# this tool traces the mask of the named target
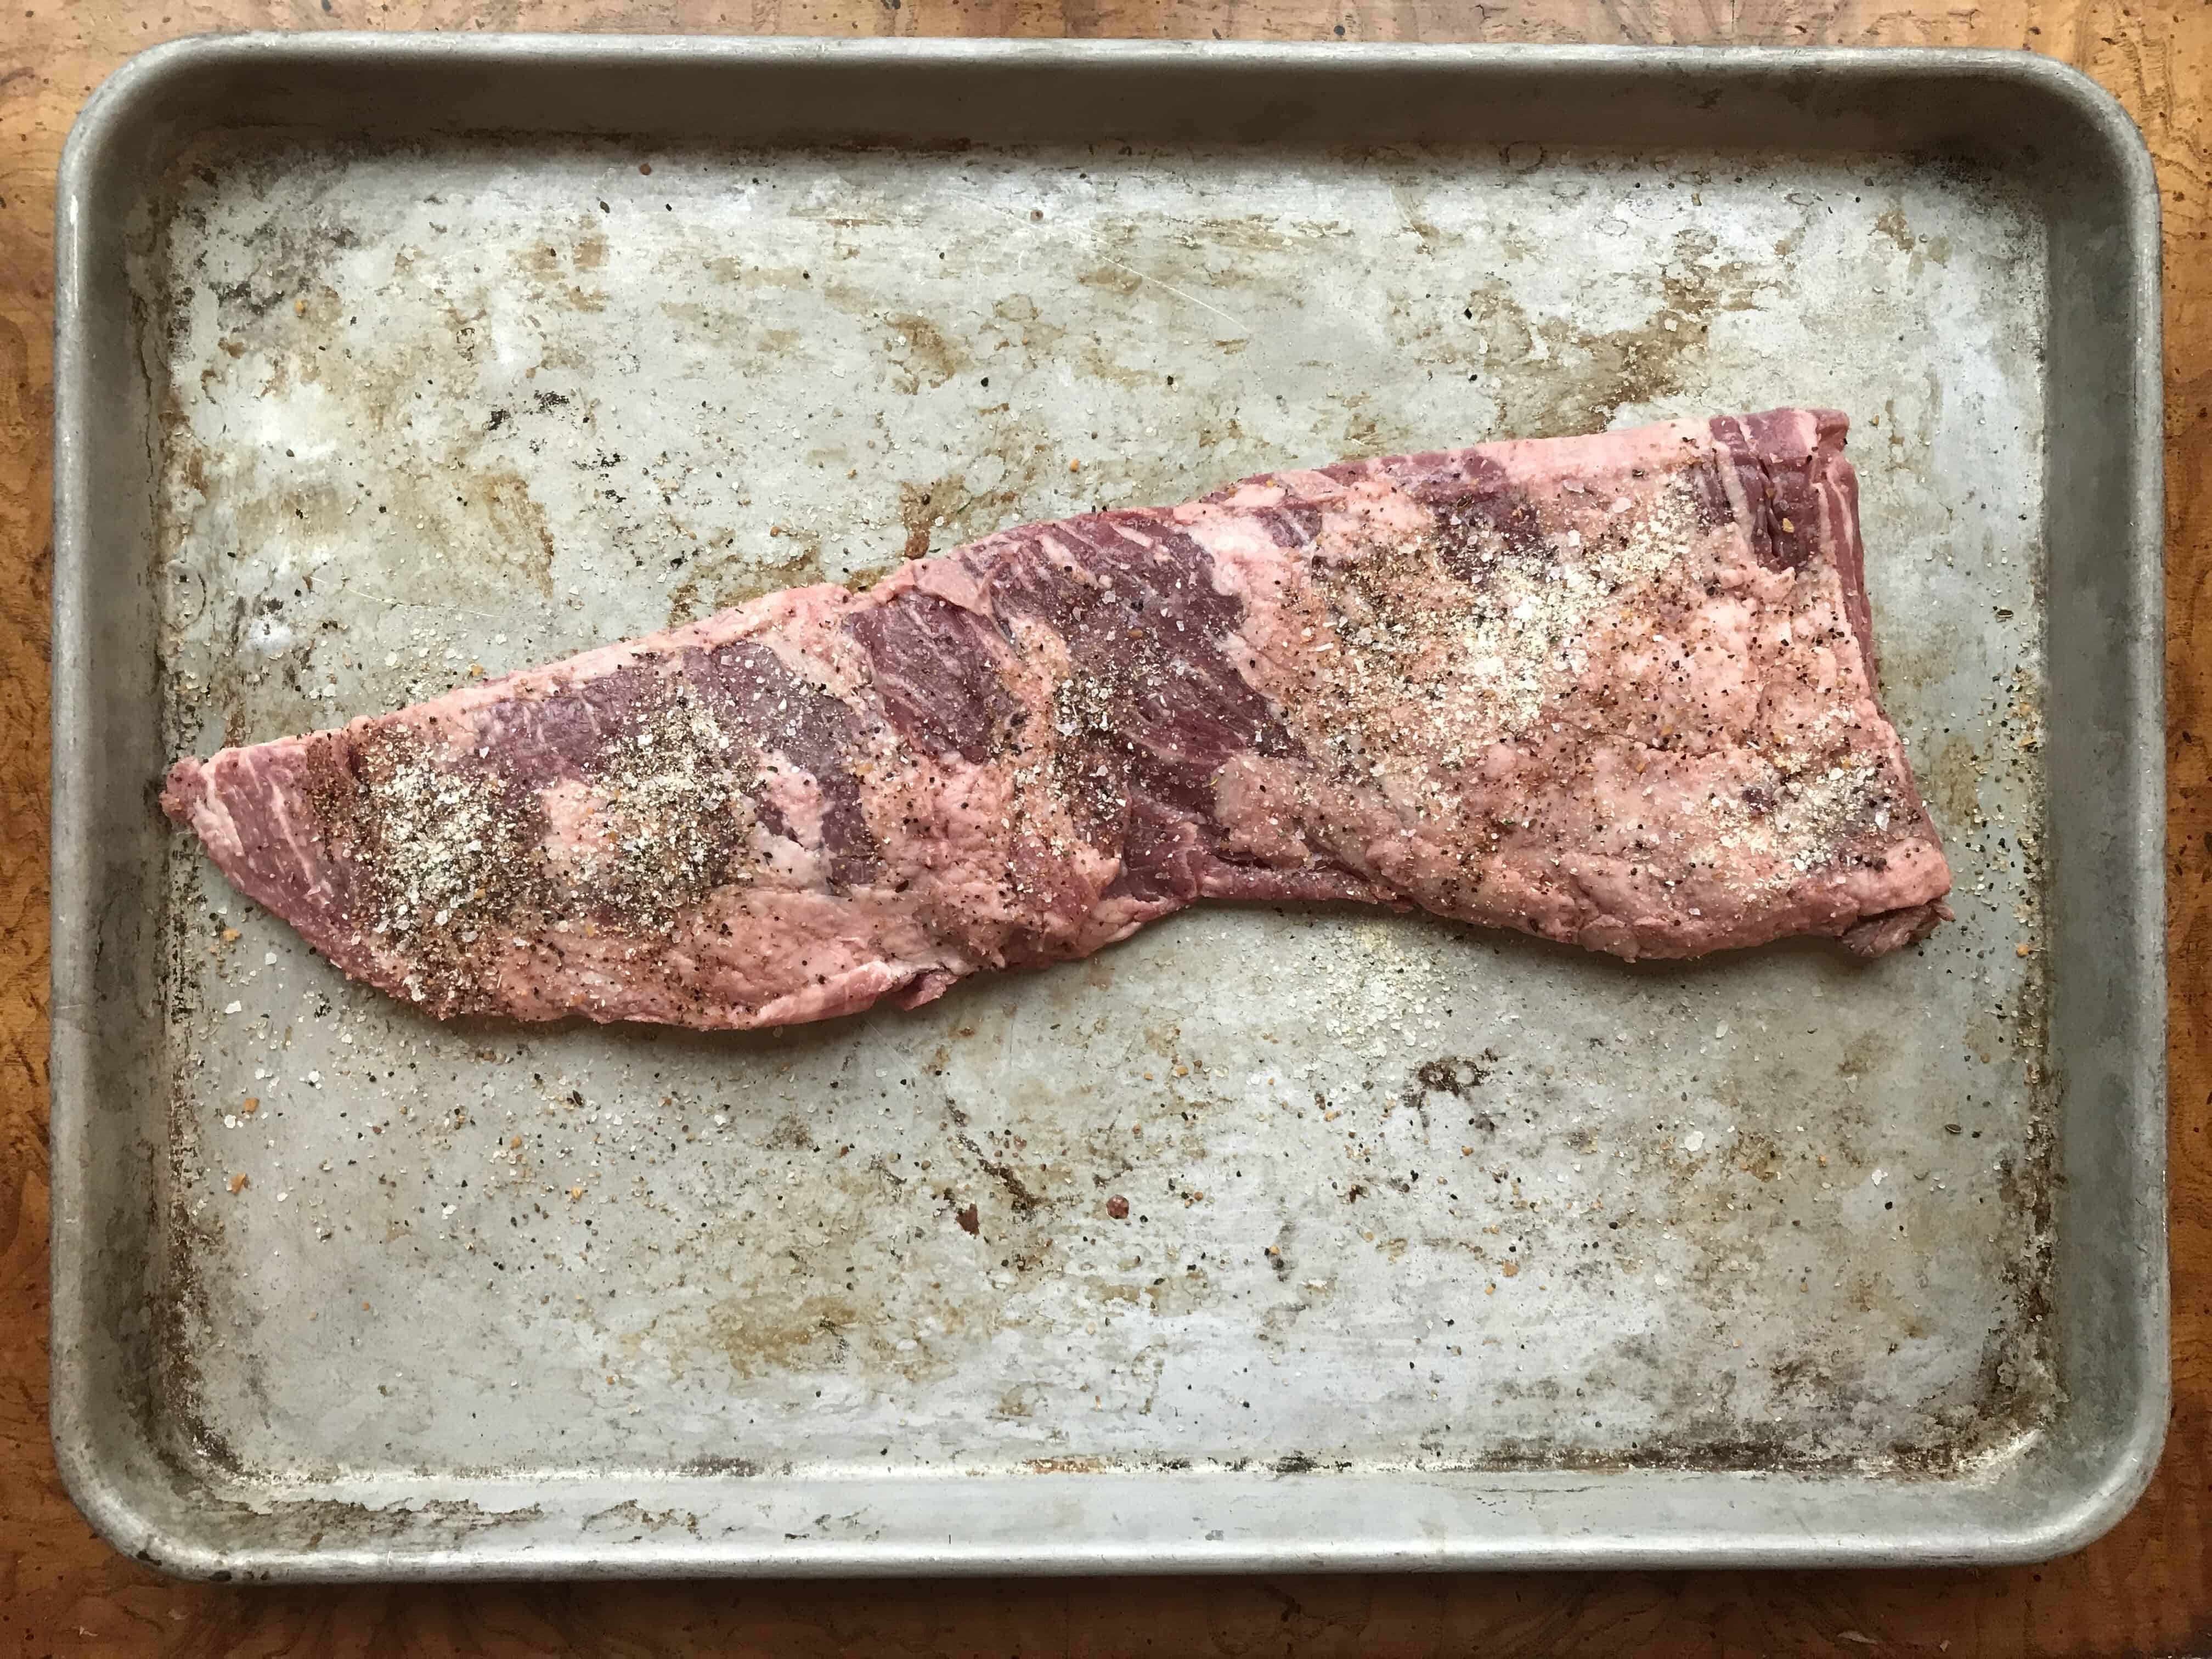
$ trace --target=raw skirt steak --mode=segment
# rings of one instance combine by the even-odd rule
[[[179,762],[161,799],[231,880],[352,975],[435,1013],[763,1027],[930,1000],[974,972],[1084,957],[1198,899],[1350,900],[1419,908],[1627,957],[1683,957],[1799,934],[1826,934],[1869,957],[1910,944],[1947,916],[1948,866],[1892,726],[1878,708],[1854,482],[1839,414],[1790,410],[1282,471],[1175,508],[1102,513],[1010,530],[905,568],[866,592],[807,586],[343,727]]]

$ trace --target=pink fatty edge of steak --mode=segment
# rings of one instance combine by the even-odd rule
[[[1861,652],[1865,678],[1870,688],[1879,686],[1878,654],[1867,581],[1856,468],[1844,453],[1850,422],[1847,414],[1832,409],[1809,406],[1735,416],[1715,416],[1710,424],[1715,434],[1739,459],[1766,468],[1780,458],[1779,450],[1795,446],[1778,429],[1783,421],[1809,414],[1816,427],[1812,454],[1821,485],[1836,491],[1838,534],[1835,564],[1844,606]],[[1940,896],[1922,903],[1865,916],[1838,937],[1844,951],[1863,960],[1873,960],[1923,940],[1940,925],[1954,919],[1954,914]],[[1901,769],[1900,781],[1911,812],[1919,818],[1941,851],[1941,834],[1928,813],[1909,762]]]

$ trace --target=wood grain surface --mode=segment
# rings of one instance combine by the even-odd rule
[[[2212,3],[2183,0],[2151,7],[2086,0],[0,0],[0,1653],[256,1655],[792,1654],[813,1656],[1676,1654],[1899,1652],[2000,1656],[2212,1654],[2212,1026],[2199,1023],[2212,967],[2212,263],[2204,245],[2212,219]],[[1638,1574],[835,1584],[622,1585],[272,1590],[171,1582],[114,1553],[78,1516],[57,1479],[47,1434],[46,883],[53,180],[64,137],[85,96],[127,56],[161,39],[217,29],[332,27],[1403,40],[1987,46],[2039,50],[2083,67],[2127,104],[2157,156],[2166,215],[2174,1416],[2163,1466],[2139,1509],[2098,1546],[2044,1568],[1939,1572]]]

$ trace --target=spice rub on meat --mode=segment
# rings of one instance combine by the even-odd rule
[[[1337,899],[1410,906],[1625,957],[1686,957],[1800,934],[1832,935],[1863,956],[1900,948],[1943,920],[1949,872],[1893,729],[1878,707],[1855,489],[1838,414],[1796,410],[1270,473],[1176,508],[1102,513],[1010,530],[902,569],[865,593],[811,586],[334,730],[178,762],[161,799],[231,878],[349,973],[431,1012],[757,1028],[929,1000],[976,971],[1081,957],[1200,898]]]

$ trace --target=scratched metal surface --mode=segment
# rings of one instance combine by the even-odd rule
[[[375,1535],[379,1506],[429,1504],[461,1534],[485,1492],[597,1510],[584,1536],[743,1528],[793,1494],[895,1472],[1016,1480],[1269,1466],[1317,1480],[1632,1466],[1980,1480],[2035,1440],[2055,1399],[2045,1342],[2050,1137],[2041,1014],[2041,619],[2045,278],[2041,222],[1998,181],[1954,164],[1559,151],[747,153],[578,141],[375,149],[240,139],[188,156],[136,228],[132,280],[156,418],[164,715],[173,753],[325,726],[803,580],[857,581],[1001,526],[1104,503],[1173,502],[1267,467],[1794,402],[1851,413],[1884,688],[1954,860],[1960,919],[1921,949],[1867,968],[1809,945],[1637,969],[1413,917],[1261,906],[1196,910],[1082,965],[968,984],[932,1006],[757,1036],[435,1024],[344,980],[175,842],[165,921],[170,1133],[161,1197],[159,1434],[241,1504],[330,1499],[332,1527]],[[753,1474],[760,1502],[641,1510],[635,1494],[678,1474]],[[825,1499],[787,1537],[866,1537],[880,1516]]]

